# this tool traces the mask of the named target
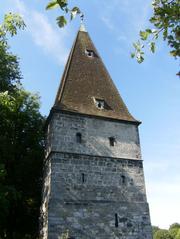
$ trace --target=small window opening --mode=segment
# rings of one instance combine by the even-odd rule
[[[96,99],[95,100],[96,107],[100,109],[104,109],[105,107],[105,101],[104,100]]]
[[[114,137],[110,137],[109,140],[110,147],[111,145],[112,147],[115,146],[116,141]]]
[[[118,225],[118,215],[119,214],[115,213],[115,226],[117,229]]]
[[[133,179],[130,180],[130,185],[131,185],[135,184],[133,183]]]
[[[82,183],[85,183],[85,175],[86,174],[82,173]]]
[[[126,179],[124,175],[121,176],[122,182],[122,184],[125,184],[126,183]]]
[[[112,110],[112,108],[108,105],[104,99],[100,99],[93,97],[93,101],[94,101],[96,107],[101,110],[105,109],[106,110]]]
[[[76,139],[77,143],[82,143],[82,137],[81,133],[77,133],[76,135]]]
[[[95,57],[96,55],[94,51],[92,50],[90,50],[86,49],[85,52],[88,57]]]

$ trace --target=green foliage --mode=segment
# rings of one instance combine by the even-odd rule
[[[39,101],[37,95],[33,95],[25,90],[21,87],[17,87],[14,91],[12,95],[6,94],[8,93],[1,94],[0,101],[0,152],[3,177],[1,177],[1,195],[0,208],[4,208],[6,212],[0,210],[1,215],[0,216],[1,220],[0,224],[2,233],[2,238],[5,234],[16,233],[22,234],[27,232],[32,235],[36,233],[38,224],[38,219],[40,203],[41,178],[44,142],[43,139],[43,129],[42,129],[44,120],[39,111]]]
[[[178,233],[178,232],[180,229],[178,228],[172,228],[174,229],[170,229],[169,232],[172,238],[175,238]]]
[[[156,226],[152,226],[153,236],[156,232],[156,231],[160,230],[160,228]]]
[[[180,229],[179,229],[175,237],[175,239],[180,239]]]
[[[54,0],[54,1],[49,2],[47,6],[46,5],[46,10],[50,10],[58,7],[59,5],[57,1],[58,0]]]
[[[0,239],[8,238],[9,239],[14,238],[21,239],[28,238],[35,239],[38,231],[38,224],[39,210],[41,198],[41,187],[42,167],[44,143],[44,135],[43,131],[44,117],[42,117],[39,111],[39,97],[24,90],[20,82],[21,74],[19,67],[18,57],[9,52],[9,48],[7,34],[9,33],[11,37],[16,34],[18,29],[24,29],[25,25],[21,17],[18,15],[12,13],[5,15],[4,21],[0,26],[0,113],[0,198]]]
[[[180,0],[153,0],[152,3],[153,10],[153,14],[149,21],[153,26],[153,29],[148,28],[143,31],[141,30],[139,34],[140,36],[140,40],[133,44],[134,48],[134,52],[131,53],[131,57],[136,59],[138,63],[142,63],[144,60],[144,52],[145,46],[149,46],[149,50],[154,54],[156,50],[156,42],[161,34],[162,35],[162,39],[167,42],[167,43],[171,48],[170,54],[176,58],[180,56],[180,26],[179,22],[180,16]],[[46,7],[47,10],[59,7],[64,14],[70,14],[70,20],[74,19],[79,14],[83,19],[83,14],[79,8],[75,6],[70,10],[68,0],[51,0]],[[58,26],[62,28],[68,23],[67,19],[63,14],[57,18],[57,22]]]
[[[64,27],[67,23],[67,22],[64,16],[61,16],[57,17],[56,21],[57,19],[57,23],[60,28]]]
[[[156,231],[154,237],[154,239],[173,239],[170,235],[168,231],[168,230],[161,229],[161,230]]]
[[[175,223],[171,225],[169,229],[169,230],[171,237],[176,239],[180,239],[180,224],[176,223]]]
[[[81,15],[79,16],[83,17],[83,15],[80,9],[76,6],[71,9],[68,7],[69,5],[67,0],[52,0],[47,4],[46,9],[46,10],[50,10],[56,8],[58,8],[59,7],[61,11],[65,14],[70,16],[70,21],[74,19],[77,15]],[[61,15],[56,18],[57,23],[60,28],[64,27],[68,22],[66,17],[63,15]]]
[[[153,10],[153,14],[151,18],[149,20],[151,24],[156,28],[154,29],[149,29],[149,28],[144,31],[140,31],[140,33],[139,33],[141,41],[146,42],[146,44],[150,46],[150,50],[153,54],[156,50],[155,46],[155,42],[159,37],[161,35],[163,40],[167,42],[171,49],[170,54],[175,57],[175,58],[180,57],[180,26],[179,22],[180,16],[180,1],[178,0],[153,0],[152,4]],[[133,55],[130,56],[135,57],[136,57],[137,61],[140,63],[144,60],[141,56],[141,54],[143,58],[143,53],[145,52],[141,49],[144,48],[145,44],[140,43],[141,48],[137,48],[136,44],[133,44],[135,51]],[[139,61],[140,57],[142,61]]]
[[[133,58],[136,57],[136,58],[138,62],[138,63],[142,63],[144,60],[144,52],[142,50],[144,47],[144,45],[139,41],[135,43],[133,43],[134,47],[136,50],[134,53],[131,53],[131,57]]]
[[[153,231],[153,239],[180,239],[180,224],[176,223],[172,224],[169,228],[169,230],[160,229],[159,227],[155,227],[155,226],[152,227]]]
[[[0,75],[0,91],[2,92],[7,90],[11,92],[14,88],[14,84],[16,84],[20,82],[21,77],[21,73],[19,67],[19,62],[17,56],[14,55],[9,52],[9,48],[7,40],[8,33],[11,37],[18,33],[17,32],[18,29],[23,29],[25,28],[25,24],[21,17],[17,14],[14,14],[10,13],[5,15],[4,20],[2,24],[0,24]]]
[[[24,29],[26,25],[25,24],[23,20],[19,14],[7,13],[9,14],[5,14],[3,23],[0,26],[0,38],[1,44],[4,42],[6,42],[6,37],[8,32],[11,36],[13,36],[17,34],[17,30],[20,29]]]
[[[169,229],[172,230],[170,229],[175,229],[176,228],[180,229],[180,224],[178,223],[175,223],[171,224]]]

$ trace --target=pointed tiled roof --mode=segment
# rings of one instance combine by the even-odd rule
[[[133,122],[139,124],[139,121],[135,120],[129,112],[113,82],[98,53],[94,45],[84,27],[81,27],[78,33],[67,62],[57,94],[54,106],[53,108],[63,110],[61,111],[75,112],[92,116],[96,116],[120,120]],[[99,109],[95,103],[98,99],[105,103],[104,109]],[[88,50],[92,52],[93,56],[88,56],[87,53]]]

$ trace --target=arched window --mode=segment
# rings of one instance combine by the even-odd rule
[[[78,143],[82,143],[82,137],[81,133],[77,132],[79,133],[76,133],[76,142]]]

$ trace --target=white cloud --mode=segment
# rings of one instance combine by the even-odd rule
[[[180,211],[180,181],[180,176],[178,179],[176,176],[176,182],[158,181],[151,182],[147,183],[148,195],[148,200],[150,205],[151,219],[153,225],[159,226],[163,228],[168,228],[171,224],[176,222],[180,222],[180,213],[176,213]]]
[[[176,222],[180,222],[180,214],[176,212],[180,212],[180,174],[179,176],[180,167],[177,163],[164,157],[162,158],[158,157],[158,152],[155,160],[153,159],[145,161],[145,171],[146,181],[147,197],[149,204],[150,208],[151,218],[152,224],[158,226],[162,228],[168,228],[171,224]]]
[[[35,43],[43,49],[46,53],[50,53],[52,55],[58,60],[59,64],[64,64],[65,61],[67,57],[67,51],[64,40],[65,42],[66,33],[64,29],[58,32],[58,31],[53,28],[44,15],[34,10],[31,14],[32,18],[31,22],[29,25],[29,30],[32,36]]]
[[[23,1],[19,0],[15,0],[15,6],[20,14],[22,14],[23,17],[27,25],[27,30],[31,36],[35,44],[42,48],[46,54],[50,54],[52,56],[57,60],[60,65],[64,65],[65,62],[67,58],[67,53],[68,51],[65,42],[66,38],[68,34],[66,29],[63,29],[63,30],[53,27],[46,16],[40,12],[36,11],[37,10],[30,9],[25,5]]]

